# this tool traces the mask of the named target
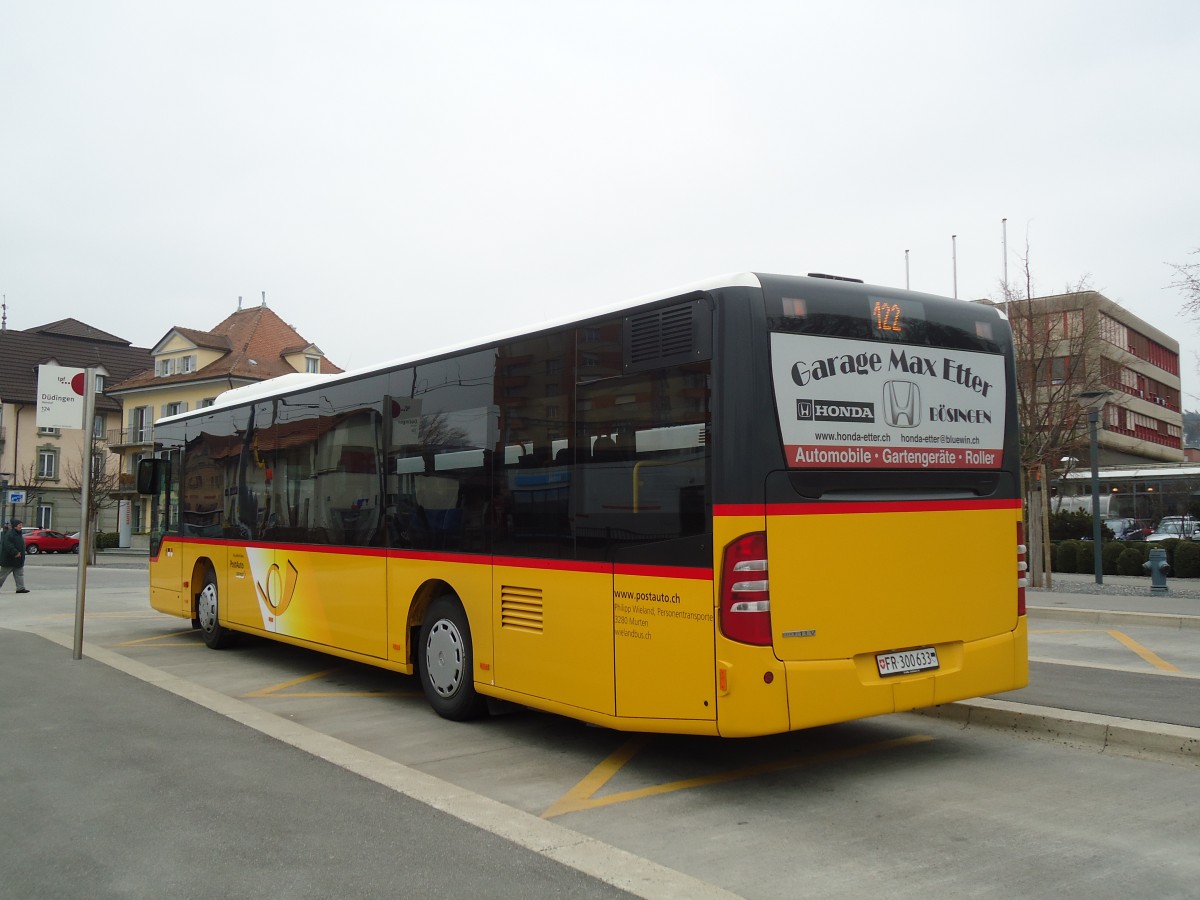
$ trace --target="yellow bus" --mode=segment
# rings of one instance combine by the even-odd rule
[[[994,307],[823,276],[741,274],[701,282],[558,322],[336,376],[294,374],[229,391],[208,407],[163,419],[155,427],[156,454],[138,467],[139,490],[154,496],[150,573],[151,606],[192,621],[210,647],[225,648],[244,632],[416,676],[436,713],[456,721],[484,715],[491,697],[620,730],[738,736],[777,733],[1015,689],[1028,681],[1022,526],[1012,343],[1006,318]]]

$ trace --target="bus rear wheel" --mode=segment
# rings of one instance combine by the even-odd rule
[[[215,573],[209,570],[205,577],[204,583],[196,599],[196,620],[206,646],[213,649],[224,649],[234,645],[236,635],[219,624],[219,605],[218,590]]]
[[[465,612],[455,597],[443,596],[434,600],[426,614],[421,626],[418,647],[420,680],[426,696],[434,710],[444,718],[456,721],[464,721],[479,717],[486,712],[486,700],[475,692],[473,681],[473,653],[469,625]]]

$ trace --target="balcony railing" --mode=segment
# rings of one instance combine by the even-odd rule
[[[127,446],[148,445],[153,443],[153,428],[149,425],[144,426],[137,426],[120,429],[113,429],[106,432],[106,439],[110,447],[120,447]]]

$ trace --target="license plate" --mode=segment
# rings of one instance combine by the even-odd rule
[[[936,648],[932,647],[910,650],[877,654],[876,658],[879,675],[884,677],[894,675],[937,669],[939,665]]]

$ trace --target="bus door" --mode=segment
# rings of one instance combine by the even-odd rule
[[[342,399],[330,389],[326,393],[334,410],[300,410],[290,415],[282,408],[268,430],[261,435],[253,465],[246,468],[245,483],[259,545],[252,552],[264,555],[255,572],[256,603],[265,629],[312,642],[381,658],[387,656],[386,561],[383,551],[383,505],[379,410],[359,403],[352,394]]]
[[[151,562],[149,567],[151,604],[154,609],[173,615],[190,618],[190,599],[185,591],[181,591],[182,565],[182,547],[172,538],[178,533],[179,511],[179,478],[180,454],[177,449],[164,454],[158,461],[159,480],[151,497],[151,519],[149,553]]]
[[[586,521],[594,532],[603,534],[606,553],[614,560],[611,607],[617,716],[634,718],[711,720],[715,718],[712,548],[705,510],[705,489],[708,467],[703,425],[696,423],[677,425],[664,424],[634,429],[617,436],[618,453],[606,457],[601,440],[579,496],[580,521]]]
[[[556,461],[550,445],[540,448],[529,444],[506,447],[498,477],[500,486],[493,575],[493,624],[496,683],[503,687],[607,715],[613,715],[613,666],[611,628],[612,563],[602,559],[603,549],[597,544],[584,560],[576,557],[575,542],[589,538],[579,534],[572,497],[586,475],[585,466],[563,455]]]

